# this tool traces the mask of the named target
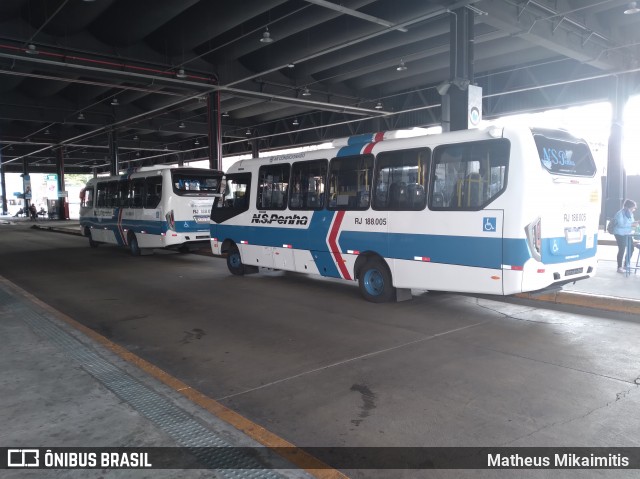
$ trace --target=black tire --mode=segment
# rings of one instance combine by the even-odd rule
[[[395,295],[395,289],[392,285],[392,276],[385,262],[378,258],[371,258],[365,264],[359,272],[359,285],[360,291],[364,298],[368,301],[376,303],[390,302]]]
[[[245,268],[242,263],[240,253],[236,245],[234,243],[227,252],[227,265],[230,272],[234,275],[240,275],[240,276],[245,274]]]
[[[130,251],[133,256],[140,256],[141,254],[141,250],[138,244],[137,238],[135,234],[136,233],[130,233],[128,237],[128,242]]]
[[[92,248],[97,248],[99,245],[99,243],[93,240],[91,233],[91,232],[88,228],[86,234],[86,235],[88,238],[89,242],[89,246]]]

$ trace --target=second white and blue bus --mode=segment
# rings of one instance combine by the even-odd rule
[[[209,243],[209,219],[214,198],[219,191],[222,173],[214,170],[183,167],[156,166],[141,168],[123,175],[92,178],[81,192],[80,227],[84,236],[88,237],[90,246],[95,247],[102,243],[124,246],[128,247],[133,255],[139,255],[144,251],[150,251],[155,248],[171,248],[183,251]]]

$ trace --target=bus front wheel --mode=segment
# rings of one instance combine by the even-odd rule
[[[393,297],[395,289],[392,285],[392,277],[386,264],[380,258],[370,258],[362,268],[359,275],[359,286],[361,293],[365,299],[371,302],[378,303],[389,302]]]
[[[135,233],[130,233],[129,236],[128,240],[129,246],[130,251],[133,256],[140,256],[141,254],[141,250],[138,243]]]
[[[227,265],[230,272],[234,275],[244,275],[245,271],[244,265],[242,263],[240,253],[236,245],[232,245],[229,249],[227,253]]]

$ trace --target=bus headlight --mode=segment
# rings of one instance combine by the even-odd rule
[[[538,261],[542,261],[541,254],[541,244],[542,240],[541,235],[541,218],[537,218],[536,220],[525,227],[525,231],[528,243],[533,257]]]
[[[165,216],[168,225],[168,229],[175,231],[175,223],[173,210],[168,211]]]

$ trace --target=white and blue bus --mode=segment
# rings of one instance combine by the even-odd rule
[[[133,255],[138,256],[145,250],[156,248],[174,248],[183,251],[209,243],[209,218],[214,197],[219,191],[222,173],[214,170],[180,167],[156,166],[152,167],[142,167],[125,175],[101,177],[90,179],[80,194],[80,227],[84,236],[88,237],[90,246],[95,248],[101,243],[128,246]]]
[[[486,130],[471,130],[401,139],[381,133],[353,137],[336,144],[334,149],[239,161],[227,171],[220,197],[214,201],[211,217],[211,246],[214,254],[226,254],[229,271],[237,276],[264,267],[359,281],[362,296],[373,302],[408,299],[413,289],[506,295],[548,289],[593,276],[596,270],[597,235],[600,204],[600,181],[587,143],[561,130],[492,127]]]

